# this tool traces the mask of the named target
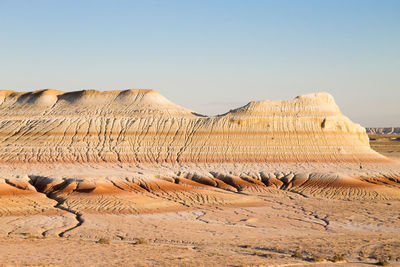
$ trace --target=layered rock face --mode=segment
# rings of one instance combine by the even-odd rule
[[[342,115],[332,97],[325,92],[300,96],[288,101],[256,101],[218,116],[203,116],[171,102],[153,90],[131,90],[102,92],[91,90],[65,93],[57,90],[42,90],[29,93],[0,90],[0,215],[27,213],[42,210],[48,213],[68,212],[77,218],[77,225],[63,230],[60,236],[83,223],[85,212],[134,213],[174,210],[207,205],[246,205],[257,203],[259,195],[287,191],[305,196],[314,195],[332,198],[353,199],[400,199],[400,165],[372,150],[365,129]]]
[[[375,135],[400,135],[400,127],[386,127],[382,128],[366,128],[368,134]]]
[[[324,92],[301,96],[289,101],[256,101],[219,116],[205,117],[172,103],[154,90],[135,90],[100,92],[96,91],[84,91],[65,93],[54,90],[45,90],[31,93],[20,93],[8,91],[0,91],[0,161],[6,163],[79,163],[97,163],[101,162],[116,163],[231,163],[252,162],[256,163],[277,162],[372,162],[387,160],[370,149],[365,129],[341,114],[332,97]]]

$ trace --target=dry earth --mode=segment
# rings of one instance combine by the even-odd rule
[[[384,155],[393,159],[400,160],[400,134],[379,135],[375,134],[370,134],[370,144],[372,148],[373,149],[378,152]]]
[[[0,91],[0,265],[9,266],[282,266],[308,265],[369,266],[378,262],[400,265],[400,162],[396,161],[399,150],[398,139],[381,135],[379,130],[370,136],[372,148],[392,159],[382,156],[370,148],[365,130],[341,114],[332,97],[324,93],[302,96],[286,101],[257,101],[219,116],[205,117],[171,103],[153,90],[133,90],[106,92],[88,91],[65,93],[53,89],[29,93]]]
[[[0,240],[0,262],[5,265],[50,266],[118,266],[123,265],[147,266],[151,265],[161,266],[249,266],[336,265],[367,266],[371,263],[376,263],[378,258],[388,258],[393,265],[400,263],[400,203],[396,201],[380,201],[336,200],[312,197],[305,197],[295,193],[278,191],[265,195],[259,195],[260,204],[246,207],[205,207],[176,212],[132,215],[100,214],[86,214],[84,223],[61,237],[54,235],[41,236],[43,232],[52,227],[70,224],[72,219],[62,213],[50,215],[37,214],[28,216],[1,217],[1,226],[7,226]],[[347,263],[334,263],[330,261],[336,254],[343,255]],[[109,239],[110,244],[96,243],[100,238]]]

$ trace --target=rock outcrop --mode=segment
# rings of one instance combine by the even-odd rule
[[[309,94],[286,101],[255,101],[220,116],[206,117],[172,103],[154,90],[134,90],[99,92],[93,90],[65,93],[55,90],[44,90],[31,93],[20,93],[8,91],[0,91],[0,161],[4,163],[97,163],[101,162],[128,163],[224,163],[253,162],[258,163],[273,162],[376,162],[388,160],[370,149],[365,129],[341,114],[332,97],[326,93]]]
[[[400,135],[400,127],[385,127],[383,128],[366,128],[367,132],[367,134],[374,135]]]
[[[364,128],[352,122],[340,112],[332,97],[325,92],[299,96],[292,100],[280,101],[253,101],[244,106],[221,115],[208,117],[174,104],[154,90],[134,90],[100,92],[93,90],[64,93],[56,90],[44,90],[27,93],[0,90],[0,214],[18,214],[34,202],[35,208],[51,212],[60,211],[69,212],[78,222],[65,230],[60,235],[72,230],[84,222],[85,212],[136,213],[183,209],[203,205],[244,205],[257,203],[257,195],[275,193],[284,190],[304,196],[314,195],[332,198],[351,199],[400,199],[400,165],[395,161],[381,155],[370,148],[368,137]],[[15,196],[23,196],[24,201],[14,202]],[[15,205],[7,205],[11,200]]]

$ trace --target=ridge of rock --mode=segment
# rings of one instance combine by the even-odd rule
[[[0,162],[124,162],[133,163],[190,162],[194,163],[233,162],[342,162],[387,161],[390,160],[370,149],[368,137],[364,128],[342,115],[332,96],[327,93],[317,93],[299,96],[291,100],[277,101],[255,101],[220,116],[204,117],[171,102],[154,90],[134,89],[102,92],[94,90],[87,90],[65,93],[51,89],[47,89],[28,93],[7,91],[0,91],[4,99],[0,106]]]
[[[134,89],[109,91],[85,90],[69,92],[63,92],[52,89],[45,89],[32,92],[19,92],[4,90],[0,91],[0,112],[5,115],[14,116],[48,116],[81,115],[89,115],[124,114],[128,115],[142,113],[146,114],[159,115],[167,114],[171,115],[194,116],[192,111],[175,104],[171,102],[155,90],[149,89]]]
[[[207,205],[246,205],[258,201],[256,195],[286,190],[304,197],[311,196],[344,199],[400,200],[400,164],[381,155],[371,149],[365,129],[351,121],[341,113],[332,96],[326,93],[318,93],[299,96],[291,100],[275,101],[253,101],[246,105],[218,116],[202,116],[171,102],[154,90],[143,90],[137,89],[102,92],[91,90],[64,93],[56,90],[48,89],[27,93],[0,90],[0,195],[3,202],[0,208],[0,214],[26,214],[37,213],[36,204],[41,202],[46,212],[67,212],[77,221],[59,232],[60,237],[83,224],[85,215],[92,212],[131,214],[144,212],[165,211]]]

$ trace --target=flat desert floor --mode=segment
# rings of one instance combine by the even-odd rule
[[[388,200],[342,200],[305,196],[287,191],[271,190],[270,194],[254,195],[260,202],[251,206],[230,206],[218,207],[208,206],[184,209],[176,212],[130,215],[98,214],[85,214],[85,223],[64,233],[62,237],[52,234],[52,230],[61,229],[75,220],[74,216],[70,213],[59,210],[52,214],[35,214],[24,216],[10,216],[0,217],[0,266],[306,266],[369,266],[379,263],[400,266],[400,202]],[[396,139],[375,139],[371,141],[371,146],[379,152],[399,160],[400,142]]]
[[[264,202],[262,206],[221,208],[208,208],[176,212],[139,215],[107,215],[97,214],[87,215],[85,223],[70,232],[63,237],[42,237],[41,232],[49,223],[58,224],[67,219],[62,215],[46,216],[38,215],[22,218],[2,217],[2,226],[8,225],[9,237],[0,238],[0,263],[4,265],[33,266],[122,266],[126,265],[145,266],[281,266],[308,265],[336,265],[367,266],[383,258],[389,259],[392,264],[400,264],[400,203],[388,201],[374,202],[331,200],[304,197],[290,192],[279,192],[266,196],[259,196]]]
[[[400,135],[370,135],[370,142],[371,148],[372,148],[376,151],[390,158],[397,159],[395,160],[400,160]]]

